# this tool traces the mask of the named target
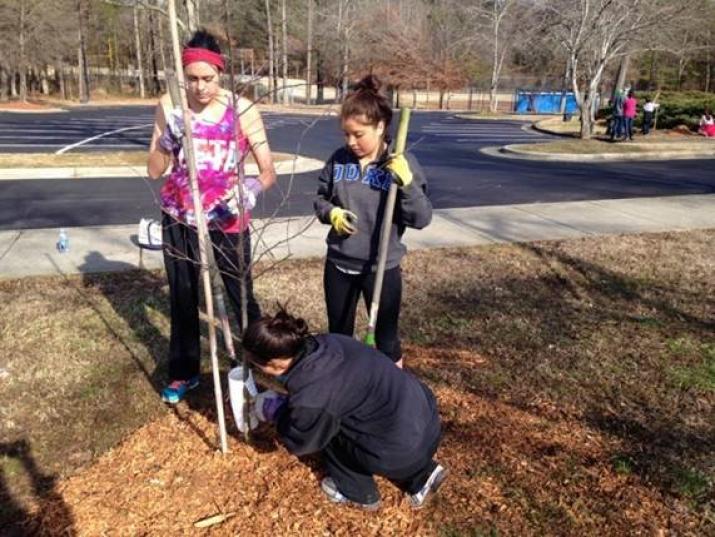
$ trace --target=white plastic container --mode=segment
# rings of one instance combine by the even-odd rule
[[[246,432],[246,425],[243,414],[244,398],[243,366],[239,366],[229,371],[228,376],[231,407],[238,430],[241,432]],[[245,383],[247,390],[252,398],[255,398],[257,394],[257,389],[251,372],[249,368],[248,377]],[[259,421],[255,413],[253,406],[251,404],[249,412],[249,430],[257,427]]]

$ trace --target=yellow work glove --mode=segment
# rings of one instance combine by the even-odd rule
[[[357,216],[352,212],[335,206],[329,213],[329,218],[332,225],[336,232],[341,235],[353,235],[357,230]]]
[[[397,185],[403,188],[409,187],[413,179],[413,175],[408,162],[403,153],[391,155],[387,163],[386,167],[392,174]]]

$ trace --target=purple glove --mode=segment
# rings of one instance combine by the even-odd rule
[[[164,130],[158,141],[158,145],[167,152],[172,153],[176,148],[180,147],[184,133],[183,115],[179,108],[174,108],[166,118],[166,125]]]
[[[255,207],[258,195],[263,191],[263,183],[256,177],[245,177],[243,183],[245,197],[243,201],[244,202],[244,206],[248,211]]]
[[[269,390],[258,394],[255,401],[255,408],[258,419],[265,422],[274,422],[278,414],[282,408],[287,402],[287,397]]]
[[[249,211],[255,207],[258,195],[262,191],[263,187],[261,181],[255,177],[249,177],[243,179],[243,206],[244,210]],[[231,196],[226,203],[229,211],[234,215],[238,215],[239,211],[238,202],[237,204],[239,190],[238,186],[236,186]]]

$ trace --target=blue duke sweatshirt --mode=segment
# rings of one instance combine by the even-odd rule
[[[340,235],[331,227],[326,240],[328,247],[327,259],[341,268],[365,273],[376,270],[381,225],[389,188],[393,178],[391,173],[384,168],[388,158],[387,150],[376,161],[369,163],[363,171],[356,156],[346,147],[342,147],[331,156],[320,174],[318,191],[314,204],[317,217],[323,224],[330,224],[329,213],[336,206],[357,214],[357,232],[351,236]],[[406,228],[422,229],[430,223],[432,216],[432,206],[427,194],[427,183],[423,170],[414,156],[409,152],[405,152],[414,180],[408,187],[399,189],[389,240],[386,269],[397,267],[407,250],[400,240]]]

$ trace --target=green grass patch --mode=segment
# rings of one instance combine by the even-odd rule
[[[715,392],[715,344],[697,344],[688,339],[682,338],[668,341],[668,347],[671,353],[677,356],[686,356],[695,355],[701,357],[700,361],[688,366],[671,367],[670,374],[674,382],[681,388],[691,388],[702,391]]]
[[[695,469],[684,467],[677,469],[674,475],[674,485],[677,492],[681,495],[693,501],[702,501],[706,498],[711,490],[712,484],[706,475],[700,471]]]

